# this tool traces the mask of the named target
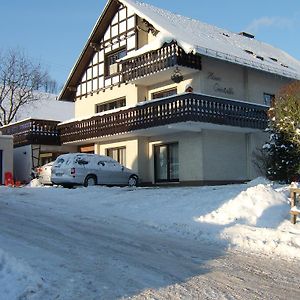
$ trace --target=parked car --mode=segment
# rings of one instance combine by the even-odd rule
[[[94,154],[72,153],[61,155],[56,159],[52,167],[51,180],[53,183],[67,187],[77,185],[90,186],[99,184],[108,185],[121,185],[136,186],[138,183],[138,175],[131,170],[125,167],[110,157]]]
[[[47,185],[51,185],[52,184],[51,179],[51,172],[54,161],[52,161],[38,168],[37,167],[37,172],[36,176],[41,184]]]

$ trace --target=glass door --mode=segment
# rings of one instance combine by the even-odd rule
[[[178,148],[178,143],[173,143],[175,144],[171,144],[161,145],[155,146],[154,152],[155,170],[155,182],[172,182],[179,181],[179,171]]]

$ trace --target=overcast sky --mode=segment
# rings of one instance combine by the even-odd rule
[[[80,53],[96,21],[105,5],[106,0],[53,0],[49,1],[41,0],[1,0],[0,9],[1,13],[0,24],[1,43],[0,49],[15,48],[21,48],[32,58],[42,63],[49,71],[53,78],[57,80],[59,84],[63,84]],[[192,0],[145,0],[143,1],[185,16],[194,18],[207,23],[236,32],[245,31],[253,33],[257,39],[266,42],[284,50],[296,58],[300,60],[300,0],[294,0],[277,1],[271,0],[253,0],[249,1],[231,0],[216,0],[212,1]]]

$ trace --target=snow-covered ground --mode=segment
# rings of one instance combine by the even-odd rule
[[[46,212],[53,216],[61,216],[63,220],[100,220],[105,223],[113,222],[128,223],[123,229],[129,234],[138,233],[141,228],[148,228],[162,236],[176,237],[192,241],[205,241],[210,244],[216,244],[223,248],[246,253],[254,253],[282,259],[289,261],[294,260],[298,265],[300,257],[300,222],[293,226],[289,220],[289,211],[288,186],[275,186],[263,179],[257,179],[247,184],[209,187],[139,188],[134,189],[113,187],[100,187],[69,189],[50,187],[39,187],[33,181],[31,186],[20,188],[12,188],[0,187],[0,220],[2,211],[9,207],[17,207],[27,213],[31,212],[30,222],[36,223],[41,222],[49,227],[54,227],[46,220],[42,219],[42,213]],[[11,228],[5,228],[5,221],[0,232],[0,299],[16,299],[20,296],[24,299],[39,299],[39,291],[44,284],[42,275],[35,271],[29,253],[23,256],[16,249],[16,241],[8,243],[7,235],[11,233]],[[44,254],[51,264],[51,259]],[[49,242],[45,236],[45,243]],[[12,255],[16,251],[16,257]]]

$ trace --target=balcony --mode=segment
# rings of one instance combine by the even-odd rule
[[[31,144],[48,145],[60,145],[59,132],[57,128],[58,121],[54,121],[33,119],[26,119],[26,120],[9,125],[0,128],[0,131],[5,135],[13,135],[14,147],[18,147]]]
[[[147,130],[161,126],[188,122],[192,122],[197,124],[222,125],[242,128],[259,129],[266,129],[268,120],[267,113],[268,107],[237,101],[219,98],[198,94],[188,93],[158,100],[148,101],[131,108],[101,115],[97,115],[88,119],[58,125],[60,132],[61,143],[66,143],[83,141],[129,133],[139,130]]]
[[[190,54],[186,54],[183,49],[173,42],[174,43],[168,44],[157,50],[149,52],[121,62],[121,68],[124,82],[132,82],[138,84],[145,84],[149,85],[168,80],[170,80],[172,72],[177,66],[179,67],[183,76],[193,73],[198,70],[201,70],[201,57],[198,55]]]

